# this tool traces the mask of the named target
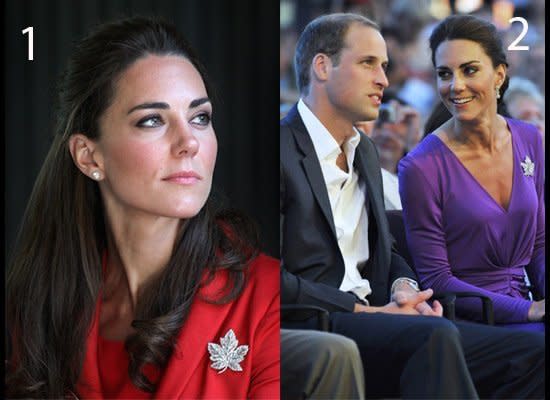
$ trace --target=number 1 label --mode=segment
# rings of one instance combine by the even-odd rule
[[[28,50],[28,60],[33,60],[33,28],[32,26],[27,28],[22,31],[23,34],[29,33]]]

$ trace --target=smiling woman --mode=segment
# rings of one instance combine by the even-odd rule
[[[399,165],[399,184],[408,242],[417,272],[423,286],[432,287],[435,292],[456,291],[474,292],[488,297],[493,301],[495,324],[519,329],[545,332],[545,224],[543,147],[540,133],[534,125],[499,115],[498,106],[508,85],[506,54],[495,26],[484,20],[470,15],[456,15],[445,18],[433,31],[430,40],[432,60],[437,72],[437,85],[440,97],[452,117],[423,140]],[[458,299],[456,304],[457,315],[465,319],[480,321],[483,313],[474,299]],[[531,285],[527,286],[526,275]],[[529,297],[530,289],[534,298]]]
[[[209,88],[203,67],[172,25],[157,20],[133,18],[102,25],[80,42],[71,58],[60,88],[56,135],[34,187],[12,257],[7,278],[7,322],[11,352],[6,375],[7,397],[57,398],[72,395],[87,398],[277,398],[279,394],[279,263],[257,251],[256,234],[245,216],[217,208],[210,195],[217,150]]]

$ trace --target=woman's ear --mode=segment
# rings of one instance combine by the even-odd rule
[[[497,85],[500,87],[504,83],[506,76],[507,69],[505,65],[503,64],[499,64],[496,69],[497,81]]]
[[[76,166],[87,176],[97,181],[102,180],[105,175],[104,173],[102,159],[100,153],[97,148],[97,143],[81,133],[75,133],[69,139],[69,150]]]

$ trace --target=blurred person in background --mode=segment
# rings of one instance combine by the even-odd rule
[[[380,108],[379,116],[375,123],[370,136],[377,148],[380,161],[382,175],[384,194],[384,201],[386,210],[398,210],[402,209],[398,188],[397,167],[398,163],[408,152],[414,148],[419,141],[421,136],[420,115],[417,111],[391,92],[387,91],[383,94],[382,104]]]
[[[536,85],[531,81],[522,77],[511,77],[509,86],[504,96],[504,101],[511,117],[529,122],[534,124],[542,134],[544,146],[545,132],[545,113],[544,108],[545,102],[544,98]]]
[[[524,3],[525,7],[516,9],[515,16],[519,16],[524,17],[528,25],[524,33],[524,25],[518,21],[512,23],[500,32],[506,48],[522,36],[516,46],[527,46],[529,50],[521,51],[507,49],[507,54],[509,65],[508,71],[511,77],[522,77],[534,83],[544,96],[545,80],[545,49],[544,42],[545,28],[544,23],[540,24],[540,18],[545,15],[543,0],[533,0]]]
[[[376,121],[374,120],[370,120],[372,121],[362,121],[356,122],[354,126],[360,131],[370,137],[374,128]]]
[[[296,88],[295,80],[292,65],[292,59],[296,42],[296,34],[292,29],[289,28],[281,30],[280,34],[280,117],[282,118],[290,108],[299,98],[299,94]]]
[[[381,20],[382,33],[386,41],[389,36],[388,47],[389,67],[388,78],[390,82],[390,89],[396,92],[399,97],[418,111],[424,120],[437,98],[433,79],[433,74],[429,60],[429,50],[427,42],[431,27],[435,20],[430,13],[430,1],[422,0],[413,2],[404,0],[395,0],[390,2],[389,11]]]

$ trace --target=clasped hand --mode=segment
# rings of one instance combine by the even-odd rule
[[[439,302],[436,299],[431,307],[426,301],[433,296],[433,289],[427,289],[419,292],[404,290],[396,290],[393,296],[391,302],[382,307],[382,312],[385,312],[399,314],[420,315],[435,316],[442,316],[444,310]]]
[[[443,309],[439,301],[435,300],[431,306],[426,302],[433,294],[433,290],[429,289],[418,292],[411,290],[398,289],[394,292],[391,302],[385,305],[380,307],[356,305],[355,312],[379,312],[395,314],[415,315],[436,316],[441,317],[443,314]]]

